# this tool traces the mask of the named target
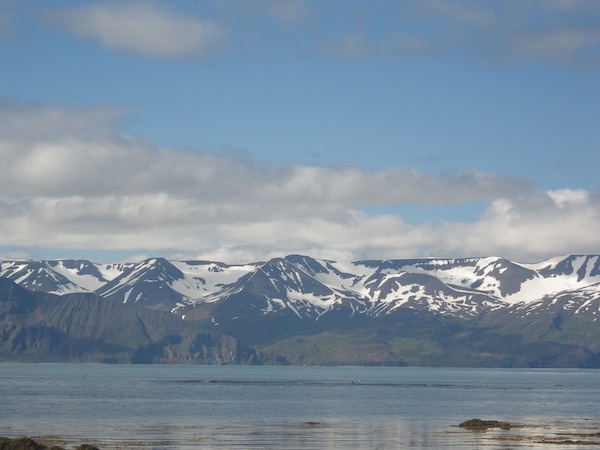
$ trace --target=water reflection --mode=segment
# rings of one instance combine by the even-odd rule
[[[200,448],[209,449],[232,448],[245,448],[318,449],[359,449],[363,448],[374,449],[418,447],[425,448],[446,448],[448,443],[448,436],[438,432],[437,425],[432,426],[425,423],[398,421],[373,421],[369,420],[359,421],[342,421],[331,420],[324,422],[268,422],[218,423],[175,427],[159,425],[140,429],[139,435],[155,442],[147,442],[148,448],[170,448],[187,449]],[[167,441],[173,444],[169,447],[164,446]],[[157,440],[162,441],[157,446]]]
[[[165,426],[157,425],[140,429],[137,434],[143,438],[137,443],[138,448],[209,449],[237,448],[322,449],[334,450],[353,449],[382,449],[415,448],[440,449],[455,448],[490,448],[497,449],[520,448],[546,448],[551,444],[553,449],[577,449],[600,445],[599,422],[586,420],[569,419],[543,423],[532,422],[516,424],[509,430],[494,429],[482,432],[463,430],[452,424],[424,421],[374,420],[332,420],[324,422],[264,422],[222,423],[182,426]]]
[[[550,447],[557,450],[595,448],[600,447],[600,421],[573,418],[541,421],[537,418],[514,424],[509,430],[491,429],[484,431],[470,431],[458,427],[456,423],[422,420],[367,419],[335,420],[301,422],[279,421],[247,421],[241,422],[215,421],[174,425],[170,423],[143,424],[137,423],[102,423],[74,429],[70,435],[54,435],[50,437],[40,429],[31,429],[33,437],[53,442],[62,446],[73,447],[84,442],[95,444],[104,450],[135,448],[136,450],[171,449],[194,450],[266,448],[304,450],[317,448],[332,450],[420,448],[428,449],[473,448],[509,449],[522,448],[544,449]],[[3,427],[0,434],[9,436],[13,434],[10,427]]]

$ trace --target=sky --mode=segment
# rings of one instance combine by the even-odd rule
[[[295,253],[342,261],[390,258],[499,256],[525,263],[571,253],[600,253],[600,0],[169,0],[74,1],[0,0],[0,259],[82,258],[105,263],[154,257],[246,263]]]

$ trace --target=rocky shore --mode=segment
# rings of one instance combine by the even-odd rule
[[[265,427],[259,424],[238,423],[199,425],[179,434],[172,425],[166,425],[169,436],[140,436],[121,439],[113,437],[88,439],[84,436],[57,435],[22,437],[0,437],[0,450],[122,450],[126,449],[149,450],[160,448],[201,448],[205,449],[250,447],[257,448],[268,444],[269,448],[293,449],[332,448],[348,449],[357,448],[373,448],[372,436],[377,435],[383,448],[394,442],[394,448],[414,448],[415,442],[411,439],[404,441],[394,432],[388,434],[390,422],[379,426],[372,423],[364,428],[348,427],[345,422],[310,421],[296,423],[272,423]],[[600,419],[555,419],[536,422],[511,422],[473,418],[447,428],[433,429],[425,428],[425,432],[417,443],[422,447],[429,448],[456,447],[482,448],[503,446],[502,448],[524,447],[549,448],[600,448]]]
[[[0,450],[66,450],[65,448],[54,445],[47,445],[33,440],[33,439],[26,437],[12,438],[0,437]],[[98,447],[87,444],[81,444],[73,450],[100,450]]]
[[[600,428],[597,422],[585,420],[584,426],[580,426],[580,431],[566,424],[560,426],[550,423],[526,424],[528,423],[518,424],[495,420],[484,420],[477,418],[473,418],[460,423],[458,427],[470,432],[487,434],[488,430],[500,430],[499,434],[493,433],[487,437],[482,437],[481,441],[513,443],[532,445],[542,444],[546,446],[555,445],[559,446],[566,445],[572,445],[582,447],[600,447]],[[515,433],[510,433],[511,429]]]

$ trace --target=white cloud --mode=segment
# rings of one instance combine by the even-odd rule
[[[0,132],[3,139],[14,138],[25,142],[31,135],[35,141],[68,137],[74,135],[96,138],[113,133],[115,126],[122,117],[122,112],[115,108],[104,106],[99,106],[92,108],[77,108],[61,109],[49,107],[42,105],[25,105],[0,101]],[[30,130],[35,130],[34,134]]]
[[[77,35],[95,40],[107,48],[137,53],[148,56],[168,58],[199,57],[207,56],[222,44],[227,34],[225,27],[215,21],[192,18],[155,1],[136,1],[132,2],[112,2],[91,4],[48,11],[45,15],[48,19]]]
[[[0,166],[0,187],[3,191],[42,197],[101,196],[125,196],[162,193],[209,203],[238,203],[242,205],[257,202],[272,206],[275,214],[280,208],[302,210],[311,208],[315,205],[352,205],[418,203],[443,204],[492,199],[500,195],[511,196],[532,187],[527,182],[479,172],[445,174],[435,177],[407,168],[392,168],[372,173],[355,167],[268,166],[224,156],[194,151],[159,148],[134,137],[120,135],[116,131],[118,113],[105,107],[71,110],[0,105],[0,116],[8,126],[0,126],[0,147],[5,164]],[[92,132],[95,122],[99,131]]]
[[[374,173],[353,167],[272,166],[198,151],[161,148],[135,138],[121,135],[117,131],[119,112],[104,107],[74,110],[0,105],[0,116],[8,123],[20,123],[19,127],[0,126],[0,246],[22,249],[48,248],[82,250],[129,251],[133,253],[177,255],[238,262],[263,259],[289,253],[306,253],[321,257],[351,259],[420,256],[460,256],[495,254],[525,261],[571,252],[600,252],[600,203],[594,194],[576,189],[539,192],[528,182],[482,172],[449,173],[433,176],[408,168],[392,168]],[[409,204],[454,205],[481,200],[490,204],[486,212],[474,222],[438,222],[410,225],[401,217],[391,214],[366,214],[361,207]]]
[[[495,254],[512,258],[525,262],[540,260],[549,256],[572,253],[597,253],[600,249],[600,239],[597,230],[600,225],[600,204],[595,196],[584,191],[563,189],[558,191],[541,192],[535,195],[512,199],[501,199],[494,201],[484,215],[477,222],[469,224],[446,224],[444,232],[448,239],[442,244],[446,251],[483,255]]]
[[[579,204],[584,206],[588,203],[590,199],[590,195],[587,191],[579,189],[575,190],[571,189],[561,189],[559,190],[549,191],[548,194],[550,197],[558,207],[568,207]]]

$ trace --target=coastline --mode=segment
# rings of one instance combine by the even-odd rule
[[[600,446],[600,420],[583,418],[559,418],[543,420],[538,423],[496,422],[498,426],[463,428],[462,423],[442,424],[438,427],[430,426],[418,435],[417,430],[390,429],[390,422],[378,425],[374,423],[359,430],[359,434],[348,435],[349,426],[341,421],[261,423],[226,423],[210,426],[200,425],[183,430],[171,425],[156,428],[152,436],[139,436],[126,439],[122,437],[86,438],[74,435],[25,436],[19,435],[0,437],[0,450],[109,450],[126,449],[147,450],[159,448],[164,449],[209,449],[242,448],[260,446],[295,449],[326,448],[335,442],[336,448],[368,448],[376,442],[403,448],[414,447],[437,449],[460,445],[477,447],[498,445],[509,446],[525,446],[529,448],[596,448]],[[17,446],[19,440],[28,444]],[[13,442],[14,446],[7,445],[7,440]]]

